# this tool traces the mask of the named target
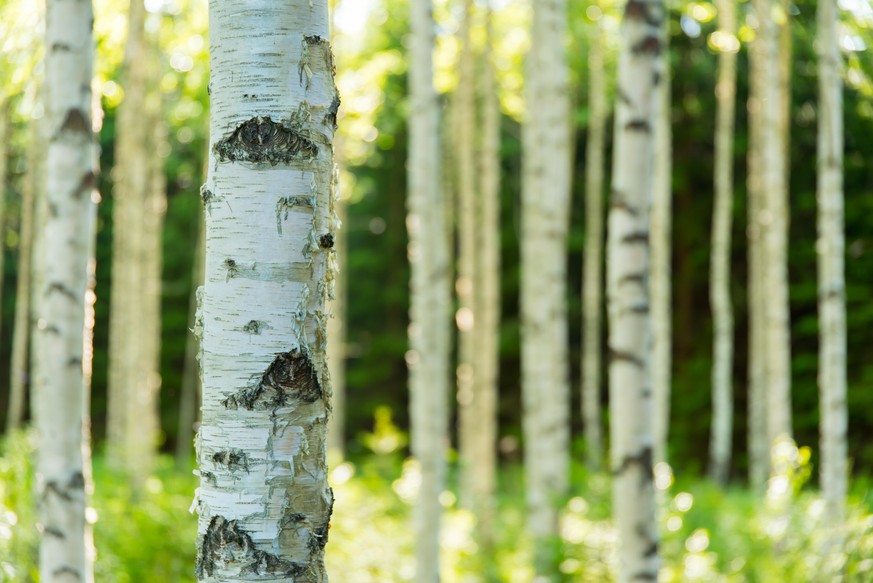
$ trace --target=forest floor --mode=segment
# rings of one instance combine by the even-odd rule
[[[662,553],[664,564],[659,582],[725,582],[820,581],[823,507],[819,493],[807,484],[810,472],[807,452],[793,450],[794,464],[787,475],[772,479],[766,497],[735,486],[725,491],[704,480],[674,482],[671,472],[663,468],[656,476],[661,501]],[[116,583],[165,582],[193,582],[197,519],[188,512],[197,483],[192,464],[179,469],[170,457],[163,457],[143,493],[135,497],[121,477],[105,468],[99,455],[94,461],[95,490],[93,500],[94,539],[97,550],[96,581]],[[330,475],[336,500],[326,557],[331,580],[340,583],[385,583],[414,581],[413,542],[409,520],[419,478],[415,463],[393,451],[334,464]],[[501,472],[494,543],[487,552],[476,540],[474,515],[458,507],[456,494],[448,489],[441,498],[445,511],[442,539],[444,582],[493,581],[529,583],[533,578],[524,526],[522,467],[513,464]],[[575,495],[567,500],[562,517],[561,538],[554,544],[565,581],[603,583],[613,580],[616,535],[610,520],[610,480],[606,474],[586,474],[581,467],[573,467]],[[22,434],[2,443],[0,462],[0,582],[37,581],[36,533],[32,496],[32,442]],[[873,491],[868,480],[855,480],[844,556],[848,582],[873,582]]]

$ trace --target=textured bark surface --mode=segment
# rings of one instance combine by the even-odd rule
[[[713,480],[723,485],[727,483],[730,468],[733,420],[732,374],[734,325],[730,289],[730,261],[733,194],[733,138],[735,122],[736,76],[736,57],[740,45],[736,38],[736,0],[718,0],[718,24],[721,41],[716,89],[717,113],[715,144],[715,199],[713,219],[710,277],[710,301],[714,322],[714,334],[712,384],[712,422],[710,448],[709,474]]]
[[[651,325],[649,303],[649,211],[654,184],[655,131],[661,94],[664,8],[660,0],[629,0],[625,6],[619,63],[612,184],[613,189],[608,228],[607,288],[609,324],[611,439],[611,461],[613,476],[613,503],[619,537],[619,582],[656,581],[659,565],[659,539],[655,516],[655,496],[653,480],[653,398],[649,364],[651,349]]]
[[[820,329],[819,382],[821,407],[821,461],[820,480],[826,506],[824,514],[829,525],[838,529],[844,522],[848,474],[847,446],[846,359],[846,324],[844,254],[843,150],[842,61],[837,32],[839,14],[836,0],[819,0],[818,9],[819,126],[818,137],[818,285]],[[841,548],[841,539],[838,535],[831,538],[829,550]],[[840,568],[841,553],[837,553],[830,568]]]
[[[601,377],[603,288],[604,192],[605,142],[607,117],[606,88],[604,64],[604,34],[599,20],[594,23],[588,56],[589,76],[589,122],[587,139],[585,171],[585,238],[583,276],[582,412],[586,449],[586,461],[589,468],[596,470],[600,468],[604,460],[603,429],[601,419]]]
[[[420,464],[421,484],[413,513],[416,565],[415,581],[433,583],[439,580],[440,495],[445,485],[445,458],[448,418],[450,319],[450,271],[448,255],[447,205],[444,200],[440,167],[439,117],[440,103],[433,86],[434,25],[431,0],[412,0],[410,4],[409,85],[410,102],[407,216],[409,239],[408,252],[411,270],[410,327],[410,349],[407,356],[410,373],[411,452]]]
[[[494,38],[492,10],[487,6],[484,16],[485,40],[484,49],[480,60],[482,69],[480,84],[482,118],[481,129],[481,149],[479,153],[479,176],[480,200],[476,207],[478,231],[476,243],[477,253],[476,323],[478,344],[475,361],[476,379],[475,402],[479,417],[475,453],[476,464],[473,469],[472,491],[474,511],[477,517],[477,533],[480,544],[487,546],[492,544],[494,538],[493,525],[495,508],[494,497],[496,486],[496,444],[498,429],[500,311],[501,307],[500,288],[501,259],[500,248],[500,107],[490,45]]]
[[[197,573],[198,581],[285,581],[321,583],[327,580],[323,559],[334,497],[327,481],[326,428],[331,392],[325,354],[328,298],[332,292],[334,252],[332,244],[336,219],[333,209],[334,169],[332,146],[338,100],[328,33],[327,1],[287,0],[280,2],[210,1],[211,114],[209,175],[203,190],[206,224],[206,268],[195,331],[201,338],[202,422],[197,441],[200,481],[195,506],[199,513]]]
[[[39,277],[41,299],[36,317],[35,346],[36,423],[38,434],[38,455],[36,465],[36,493],[42,537],[40,547],[40,581],[47,582],[93,581],[90,563],[86,557],[85,530],[86,483],[83,456],[83,336],[89,252],[92,239],[93,196],[96,183],[91,119],[92,29],[91,4],[86,0],[49,0],[47,6],[45,86],[48,142],[46,167],[47,199],[43,249],[49,251],[42,262],[46,273]]]
[[[761,137],[761,178],[765,209],[765,271],[763,281],[766,292],[762,292],[765,309],[765,358],[767,402],[767,439],[769,448],[778,438],[791,437],[791,386],[788,278],[787,270],[788,198],[786,179],[785,121],[783,117],[783,77],[781,64],[780,29],[775,18],[786,19],[787,15],[781,0],[756,0],[760,8],[757,12],[760,18],[759,30],[762,54]]]
[[[455,286],[458,308],[455,317],[458,334],[458,362],[456,370],[459,429],[458,433],[460,481],[459,491],[462,506],[472,508],[479,435],[481,416],[476,390],[482,386],[477,382],[476,355],[479,349],[475,295],[479,282],[476,261],[477,228],[476,205],[477,200],[476,167],[475,60],[471,34],[473,5],[472,0],[464,0],[462,17],[458,34],[461,46],[458,65],[459,78],[454,100],[454,146],[457,177],[456,219],[458,258]]]
[[[651,375],[654,394],[654,459],[655,463],[668,461],[668,443],[670,419],[672,348],[672,316],[671,287],[672,269],[671,255],[672,243],[672,106],[671,73],[669,65],[669,23],[667,17],[662,24],[664,44],[660,54],[663,79],[659,85],[658,110],[655,126],[655,156],[654,183],[651,213],[651,253],[650,278],[652,337]]]
[[[534,540],[537,574],[543,576],[554,576],[553,541],[558,535],[558,510],[568,487],[570,393],[568,374],[566,293],[566,240],[568,227],[570,179],[570,144],[568,76],[564,46],[566,19],[565,0],[543,0],[534,6],[530,51],[527,57],[525,87],[526,115],[522,130],[522,141],[521,334],[524,453],[528,529]]]
[[[757,35],[749,49],[749,65],[750,75],[748,107],[748,123],[749,145],[747,153],[747,228],[748,250],[747,256],[748,278],[748,327],[749,331],[748,372],[748,403],[747,408],[748,432],[749,481],[755,491],[763,492],[768,475],[769,461],[769,448],[767,434],[766,351],[765,332],[766,328],[764,291],[765,259],[764,237],[766,218],[762,177],[762,136],[764,68],[761,36]],[[760,6],[752,4],[756,14]]]

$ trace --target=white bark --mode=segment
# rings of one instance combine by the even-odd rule
[[[718,28],[724,44],[720,45],[718,77],[715,90],[717,103],[717,121],[715,143],[715,193],[710,274],[710,300],[714,323],[714,334],[712,384],[712,423],[710,447],[710,477],[723,486],[729,478],[731,455],[733,418],[732,378],[734,321],[730,292],[730,263],[733,192],[733,137],[735,122],[736,73],[736,54],[740,44],[726,41],[736,38],[736,0],[718,0]]]
[[[766,216],[764,241],[766,258],[764,279],[765,325],[767,392],[767,440],[770,448],[777,439],[791,437],[791,404],[789,304],[787,270],[788,200],[787,195],[786,151],[784,136],[785,124],[783,119],[782,76],[780,64],[780,44],[779,27],[773,17],[784,10],[781,0],[758,0],[762,49],[762,79],[761,162],[762,184]]]
[[[482,140],[479,155],[479,179],[480,199],[476,209],[478,226],[476,268],[478,283],[476,290],[476,310],[477,348],[475,358],[476,382],[475,403],[479,415],[472,482],[473,504],[477,518],[477,528],[480,544],[487,546],[493,543],[497,460],[496,449],[498,422],[500,313],[501,306],[500,287],[501,260],[500,248],[500,107],[491,50],[493,39],[493,14],[489,5],[485,12],[485,47],[480,61],[482,68],[480,87],[482,115],[481,130]]]
[[[564,0],[544,0],[534,5],[531,45],[526,64],[526,117],[522,131],[522,213],[521,262],[522,380],[524,451],[528,529],[534,540],[537,574],[544,576],[554,576],[552,539],[558,535],[558,509],[568,487],[569,438],[569,397],[566,298],[566,243],[571,175],[570,166],[570,106],[568,90],[568,73],[564,48],[566,21],[566,4]]]
[[[818,6],[818,21],[817,36],[819,76],[818,189],[818,285],[820,324],[820,356],[819,373],[821,429],[821,485],[826,505],[825,516],[831,526],[840,527],[844,520],[848,473],[846,433],[848,425],[846,395],[846,323],[844,257],[843,143],[842,62],[837,33],[839,14],[836,0],[820,0]],[[831,541],[839,548],[839,537]]]
[[[663,79],[659,85],[658,110],[655,126],[655,173],[651,214],[651,253],[650,276],[652,343],[651,373],[654,396],[654,462],[666,462],[668,458],[668,442],[670,419],[672,339],[671,280],[672,276],[671,255],[672,223],[672,142],[671,111],[672,106],[671,73],[669,66],[669,23],[664,18],[664,44],[660,54]]]
[[[450,289],[446,213],[439,162],[440,156],[439,129],[439,99],[433,86],[434,25],[431,0],[412,0],[410,4],[411,29],[409,43],[410,142],[408,167],[407,224],[409,235],[408,253],[411,266],[410,349],[407,356],[410,372],[411,451],[421,467],[421,486],[412,517],[416,543],[416,582],[433,583],[439,580],[440,495],[445,485],[445,457],[448,417],[448,386],[450,331]]]
[[[594,25],[589,47],[588,61],[589,69],[589,123],[587,139],[585,175],[585,244],[583,274],[583,343],[582,366],[582,408],[587,464],[590,469],[599,470],[603,462],[603,430],[601,420],[601,353],[603,294],[604,196],[603,188],[604,178],[605,139],[607,118],[606,85],[604,63],[604,49],[605,37],[599,20]]]
[[[40,278],[38,322],[36,328],[36,416],[39,443],[36,477],[42,538],[40,548],[40,580],[46,582],[91,581],[93,577],[86,555],[85,532],[86,483],[83,456],[83,345],[84,313],[93,206],[92,197],[95,183],[91,116],[92,16],[90,1],[85,0],[49,0],[47,4],[46,54],[47,164],[47,190],[46,221],[44,230],[45,272]]]
[[[472,0],[464,0],[459,35],[461,47],[458,64],[459,78],[454,105],[455,138],[454,148],[457,171],[457,192],[456,221],[458,248],[457,277],[455,284],[458,306],[455,318],[458,331],[458,363],[456,371],[459,429],[458,436],[461,504],[467,508],[473,508],[473,492],[476,487],[474,474],[477,463],[478,444],[481,416],[476,391],[481,387],[476,378],[476,354],[479,349],[475,299],[478,281],[476,259],[477,228],[476,205],[477,192],[476,177],[475,59],[472,44],[471,30],[473,4]]]
[[[327,301],[332,289],[334,228],[332,143],[338,99],[333,79],[333,63],[328,37],[327,1],[214,0],[210,2],[211,111],[209,176],[201,193],[206,207],[206,273],[196,329],[201,335],[202,420],[197,447],[201,480],[196,506],[199,512],[197,576],[200,582],[279,581],[321,583],[327,580],[323,558],[334,497],[327,481],[326,428],[331,391],[325,356]]]
[[[748,124],[749,146],[747,153],[747,176],[748,302],[748,401],[747,405],[748,435],[749,480],[754,490],[762,493],[767,479],[769,464],[769,450],[766,425],[766,358],[764,293],[766,289],[764,279],[764,244],[765,214],[762,175],[762,154],[763,66],[762,39],[757,35],[749,50],[749,72]]]
[[[649,310],[649,209],[655,184],[654,165],[657,115],[659,110],[660,84],[666,82],[662,70],[664,8],[660,0],[629,0],[625,7],[619,64],[612,181],[613,189],[608,228],[607,288],[609,323],[611,434],[611,460],[614,477],[613,502],[619,537],[619,582],[656,580],[659,564],[653,473],[652,392],[649,364],[651,349],[651,326]]]

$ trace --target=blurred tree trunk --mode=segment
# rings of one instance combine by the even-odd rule
[[[456,369],[459,434],[460,501],[463,507],[473,510],[477,477],[478,455],[481,451],[482,427],[481,395],[476,393],[482,387],[477,378],[476,356],[481,347],[479,343],[476,298],[481,280],[477,273],[477,230],[481,228],[477,219],[476,147],[475,59],[471,33],[473,14],[473,0],[464,0],[459,35],[461,49],[458,63],[459,79],[454,102],[454,158],[457,168],[456,224],[458,257],[455,287],[458,309],[454,317],[458,331],[458,364]]]
[[[197,296],[201,289],[204,281],[205,225],[202,214],[198,226],[198,233],[193,262],[192,275],[192,285],[189,301],[188,322],[191,333],[187,335],[186,340],[184,367],[179,402],[179,415],[178,432],[176,448],[176,462],[179,467],[187,466],[192,451],[192,441],[195,431],[195,424],[197,420],[197,409],[198,397],[201,387],[197,359],[197,339],[194,331],[197,325]]]
[[[789,303],[787,269],[788,204],[786,158],[786,138],[787,126],[784,115],[786,85],[780,45],[780,27],[776,19],[787,23],[787,16],[782,0],[757,0],[762,7],[759,11],[762,48],[762,75],[761,166],[765,211],[765,255],[766,259],[764,279],[765,325],[767,392],[767,439],[769,448],[780,438],[791,438],[790,345]]]
[[[736,39],[736,0],[718,0],[718,26],[720,35],[718,79],[715,90],[717,103],[717,121],[715,141],[715,199],[713,220],[710,277],[710,300],[714,323],[714,336],[712,382],[712,401],[713,405],[709,473],[711,478],[719,484],[726,485],[730,473],[733,421],[732,375],[734,322],[730,291],[730,263],[733,192],[733,136],[735,127],[736,61],[739,45]]]
[[[765,366],[767,345],[765,340],[766,322],[765,297],[765,222],[766,216],[764,200],[763,177],[762,140],[764,65],[763,38],[758,34],[751,44],[749,52],[749,72],[748,123],[749,145],[747,153],[747,222],[748,252],[747,256],[749,285],[748,310],[749,341],[748,360],[748,404],[747,413],[748,435],[749,481],[753,489],[760,492],[765,487],[769,465],[769,448],[767,434],[767,371]],[[756,18],[761,8],[760,3],[752,3]]]
[[[655,154],[660,98],[663,94],[658,84],[667,82],[662,70],[664,5],[660,0],[631,0],[625,6],[622,39],[619,59],[611,206],[609,213],[608,238],[607,281],[609,323],[611,436],[614,508],[619,537],[619,582],[656,579],[659,566],[658,544],[653,477],[653,434],[651,381],[649,368],[651,345],[651,321],[649,311],[649,210],[655,179]]]
[[[669,59],[669,12],[667,11],[662,25],[664,44],[660,54],[663,78],[657,87],[659,91],[657,116],[655,124],[655,144],[653,197],[651,211],[651,250],[650,279],[652,342],[651,373],[654,396],[654,462],[664,462],[668,461],[668,445],[670,416],[672,349],[672,325],[671,280],[672,276],[671,253],[672,225],[672,108],[671,69]]]
[[[96,183],[93,149],[91,88],[93,47],[91,4],[86,0],[48,0],[47,7],[45,85],[48,141],[46,170],[47,182],[47,207],[43,249],[49,250],[42,264],[46,272],[38,278],[40,283],[35,345],[36,420],[39,448],[36,466],[40,530],[43,534],[40,547],[40,580],[46,583],[66,581],[93,581],[92,567],[87,558],[85,540],[86,474],[83,456],[84,359],[83,348],[84,313],[89,264],[88,254],[93,236],[93,193]]]
[[[5,271],[6,212],[8,159],[8,152],[7,145],[9,141],[11,132],[10,123],[10,107],[8,98],[0,96],[0,333],[2,333],[2,300],[3,282]],[[7,419],[7,433],[13,428],[12,421],[15,394],[10,393],[9,413]],[[18,418],[22,415],[18,412]]]
[[[474,512],[477,518],[477,533],[480,544],[488,548],[494,543],[494,522],[497,461],[496,452],[498,425],[500,323],[501,298],[500,293],[501,256],[500,251],[500,107],[492,55],[492,44],[494,40],[492,8],[488,4],[483,14],[485,38],[483,51],[480,59],[481,67],[479,90],[481,97],[481,148],[479,152],[479,204],[475,206],[477,231],[475,246],[477,251],[476,262],[475,318],[477,346],[474,356],[475,382],[474,406],[479,418],[473,457],[475,464],[472,469],[472,496]]]
[[[603,295],[604,187],[605,143],[607,117],[606,88],[604,61],[605,36],[599,19],[593,23],[588,55],[589,75],[589,122],[587,138],[585,176],[585,242],[583,274],[583,342],[582,367],[582,413],[584,424],[587,466],[593,470],[599,470],[604,460],[603,431],[601,420],[601,354]]]
[[[433,85],[433,57],[435,34],[431,0],[413,0],[410,5],[409,90],[411,103],[409,129],[407,220],[411,274],[410,325],[410,349],[407,356],[410,373],[411,452],[421,466],[421,485],[414,509],[413,522],[416,544],[416,582],[433,583],[439,580],[440,496],[445,484],[445,459],[448,419],[448,383],[451,310],[447,218],[440,168],[440,102]]]
[[[14,326],[10,367],[10,403],[7,420],[7,433],[19,426],[23,418],[26,393],[26,387],[29,383],[29,374],[27,363],[31,321],[31,285],[35,190],[39,181],[37,174],[37,159],[41,157],[45,145],[41,139],[39,128],[39,120],[31,120],[30,137],[27,153],[26,172],[23,180],[22,189],[18,265]]]
[[[566,240],[568,228],[570,182],[570,107],[565,49],[566,0],[548,0],[534,6],[530,50],[527,57],[525,87],[526,117],[522,130],[521,342],[524,449],[528,529],[534,541],[536,575],[552,580],[557,574],[553,549],[554,540],[559,534],[559,505],[568,488],[570,390],[568,372],[566,296]]]
[[[201,335],[202,419],[197,446],[200,477],[197,575],[199,581],[327,580],[323,559],[333,501],[327,478],[326,452],[327,420],[331,393],[325,353],[328,297],[333,274],[334,214],[332,142],[339,99],[334,85],[327,0],[289,0],[259,4],[255,11],[246,0],[210,1],[211,114],[209,176],[202,192],[206,210],[206,273],[196,329]]]
[[[348,228],[346,223],[348,214],[348,201],[341,198],[335,202],[340,225],[336,234],[335,244],[337,263],[337,272],[334,283],[334,298],[331,303],[331,317],[328,322],[328,359],[333,393],[331,419],[328,429],[328,451],[336,452],[341,458],[345,453],[346,379],[346,336],[348,275],[347,270]]]
[[[824,516],[835,532],[829,541],[828,553],[842,549],[842,538],[839,531],[844,522],[848,472],[847,448],[846,355],[846,324],[844,254],[843,148],[842,59],[837,33],[839,14],[836,0],[820,0],[818,6],[818,65],[819,69],[818,196],[819,205],[818,214],[819,254],[818,289],[820,321],[820,370],[819,375],[821,423],[821,484],[826,506]],[[837,576],[841,569],[842,553],[836,552],[829,567],[830,576]]]

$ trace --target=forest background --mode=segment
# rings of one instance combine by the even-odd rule
[[[345,364],[347,398],[345,430],[349,459],[363,459],[372,452],[401,454],[408,425],[406,361],[409,300],[406,217],[407,89],[404,37],[408,31],[407,4],[396,0],[338,1],[333,44],[337,60],[337,82],[343,101],[339,123],[338,153],[344,165],[341,188],[348,205],[344,229],[348,238]],[[673,144],[673,373],[669,457],[676,475],[690,480],[703,474],[709,451],[712,323],[708,302],[717,50],[712,45],[716,11],[709,2],[671,2],[669,19]],[[167,174],[167,209],[163,240],[161,435],[165,453],[191,442],[192,432],[179,427],[179,402],[184,376],[197,373],[185,359],[202,207],[199,196],[208,136],[208,47],[206,0],[156,0],[147,3],[151,30],[158,31],[164,57],[160,82],[169,126],[168,147],[160,151]],[[848,317],[849,454],[855,474],[866,475],[873,462],[873,391],[873,271],[873,58],[873,8],[864,0],[846,0],[844,7],[845,105],[845,171],[846,297]],[[815,1],[799,0],[792,4],[791,210],[789,257],[794,438],[800,446],[818,442],[818,333],[816,261],[816,128]],[[529,40],[524,26],[530,16],[523,2],[505,0],[495,10],[495,55],[501,99],[501,242],[500,451],[505,460],[520,460],[521,431],[519,291],[520,169],[523,63]],[[0,409],[6,411],[19,236],[18,205],[26,172],[30,119],[41,117],[32,78],[39,75],[39,17],[33,5],[7,0],[0,5],[4,93],[9,96],[10,138],[5,145],[9,171],[5,184],[7,224],[2,232],[3,254],[2,327],[0,331]],[[98,451],[104,443],[110,296],[115,112],[125,93],[119,77],[126,26],[126,2],[96,0],[97,80],[105,114],[101,135],[101,203],[99,207],[91,433]],[[568,21],[575,147],[571,225],[568,250],[571,386],[579,387],[581,343],[581,286],[583,242],[583,175],[588,111],[586,101],[588,44],[594,22],[601,19],[611,44],[607,54],[607,70],[614,70],[620,6],[601,3],[602,13],[581,2],[570,2]],[[737,84],[737,119],[734,152],[736,177],[731,277],[736,323],[734,373],[734,480],[745,481],[747,348],[745,198],[748,75],[745,49],[740,51]],[[447,102],[457,83],[459,13],[455,2],[436,2],[438,35],[436,86]],[[579,391],[574,388],[571,419],[578,452],[582,452]],[[737,36],[744,43],[752,33],[743,23]],[[741,24],[748,3],[740,3]]]

